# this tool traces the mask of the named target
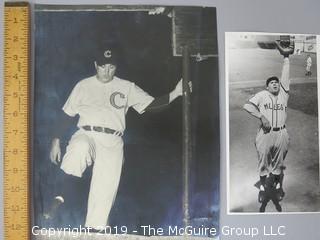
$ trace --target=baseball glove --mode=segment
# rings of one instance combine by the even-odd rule
[[[276,40],[275,43],[281,55],[283,55],[285,57],[290,57],[288,56],[294,53],[294,41],[291,40],[287,41],[280,40]]]

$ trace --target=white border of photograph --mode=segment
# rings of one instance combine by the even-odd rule
[[[320,116],[319,118],[320,110],[320,104],[319,99],[320,89],[319,85],[320,69],[320,57],[319,59],[320,53],[320,35],[314,34],[305,34],[283,33],[279,33],[257,32],[244,32],[225,32],[225,83],[226,109],[225,113],[226,121],[226,169],[227,173],[226,182],[226,187],[227,203],[226,205],[227,215],[276,215],[313,214],[319,214],[319,212],[262,212],[264,213],[256,212],[230,212],[230,154],[229,150],[230,150],[229,142],[230,138],[229,123],[230,119],[229,118],[229,47],[231,42],[231,36],[235,34],[260,35],[267,35],[271,36],[273,35],[277,36],[282,35],[307,36],[316,36],[317,56],[316,54],[317,64],[317,83],[318,105],[318,133],[320,126]],[[320,148],[319,150],[319,188],[320,186]],[[318,134],[318,142],[320,147],[320,134]]]

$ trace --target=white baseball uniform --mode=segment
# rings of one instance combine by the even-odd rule
[[[264,133],[262,128],[259,129],[256,137],[255,145],[258,153],[259,164],[258,162],[258,168],[260,176],[264,176],[270,173],[278,175],[281,173],[281,167],[288,151],[289,141],[289,137],[285,126],[287,114],[287,106],[289,95],[289,59],[285,57],[283,65],[282,74],[280,82],[280,90],[278,95],[276,96],[266,90],[259,92],[251,98],[249,99],[249,103],[253,104],[259,111],[262,114],[267,118],[271,125],[271,129],[269,133]]]
[[[93,164],[92,176],[88,201],[88,207],[85,226],[97,229],[102,229],[107,225],[108,217],[116,195],[120,178],[123,161],[123,141],[121,136],[125,128],[125,116],[129,107],[133,107],[138,113],[142,114],[147,106],[155,99],[133,83],[114,76],[112,81],[105,83],[100,82],[94,75],[77,83],[63,107],[64,112],[70,116],[74,116],[79,113],[78,131],[74,133],[69,142],[61,164],[61,168],[65,173],[80,177],[88,166]],[[84,126],[108,128],[116,131],[113,134],[104,132],[88,131],[83,129]]]
[[[306,71],[309,72],[311,71],[312,62],[312,58],[309,56],[308,55],[306,67]]]

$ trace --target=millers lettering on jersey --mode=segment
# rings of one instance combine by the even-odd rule
[[[287,111],[287,106],[285,106],[282,104],[277,104],[268,103],[264,104],[265,111],[266,110],[277,110],[277,111],[279,110],[284,111],[282,110]]]

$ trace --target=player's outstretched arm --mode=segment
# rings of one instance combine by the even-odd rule
[[[271,127],[270,123],[266,117],[253,105],[249,103],[246,103],[243,107],[248,113],[257,118],[258,118],[261,122],[262,127],[265,132],[265,133],[270,131]]]
[[[290,64],[289,60],[289,56],[294,53],[294,42],[292,41],[290,41],[289,45],[280,41],[275,41],[277,48],[279,52],[284,58],[283,62],[281,78],[280,81],[284,90],[288,92],[289,90],[290,82],[289,77],[290,67],[289,69]]]
[[[181,78],[180,80],[175,87],[170,93],[160,97],[155,98],[155,100],[144,110],[147,111],[159,111],[165,108],[166,107],[177,98],[183,95],[183,86],[182,88],[183,83]],[[191,91],[192,93],[192,82],[189,82],[190,93]]]
[[[282,69],[280,82],[286,92],[288,92],[290,89],[290,78],[289,80],[290,64],[289,59],[287,56],[285,59],[284,57]]]
[[[172,90],[169,94],[169,103],[170,103],[180,96],[182,96],[183,92],[183,79],[180,79],[180,80],[177,84],[174,90]],[[189,89],[191,93],[192,91],[192,83],[190,80],[189,85]]]

